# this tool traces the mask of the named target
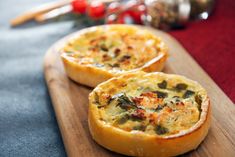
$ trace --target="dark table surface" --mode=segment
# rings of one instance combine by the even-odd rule
[[[82,22],[78,23],[74,28],[74,22],[62,20],[61,22],[48,23],[44,25],[38,25],[31,23],[15,28],[10,28],[8,21],[20,13],[34,6],[47,2],[47,0],[23,0],[19,1],[15,0],[2,1],[0,3],[0,61],[1,65],[0,70],[0,157],[11,156],[23,157],[32,156],[66,156],[65,151],[60,133],[45,82],[43,74],[43,58],[47,49],[56,41],[62,37],[70,33],[87,26],[87,25]],[[180,32],[175,34],[175,36],[182,36]],[[187,42],[185,46],[190,50],[190,46],[187,47]],[[183,37],[179,40],[183,42]]]

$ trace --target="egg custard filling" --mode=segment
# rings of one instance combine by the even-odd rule
[[[157,37],[148,31],[146,30],[137,29],[136,27],[128,26],[107,26],[105,27],[97,27],[93,28],[88,31],[82,32],[67,43],[63,50],[62,57],[66,58],[75,62],[81,65],[93,66],[113,72],[127,71],[132,69],[139,68],[154,58],[160,55],[160,52],[164,51],[165,54],[166,48],[163,42]]]
[[[199,121],[201,112],[202,111],[201,106],[202,102],[206,99],[206,92],[199,84],[186,78],[173,75],[169,75],[161,73],[156,74],[152,73],[141,75],[128,75],[120,79],[113,79],[108,83],[101,84],[100,86],[93,91],[93,103],[98,107],[99,120],[104,123],[128,132],[139,131],[152,135],[163,136],[173,135],[183,131],[187,130]]]

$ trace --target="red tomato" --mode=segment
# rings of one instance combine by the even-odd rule
[[[126,23],[130,24],[133,23],[133,19],[132,18],[128,13],[124,12],[123,13],[117,14],[112,14],[107,17],[106,22],[108,24],[122,24]]]
[[[114,2],[110,4],[107,9],[107,14],[114,14],[120,11],[121,9],[121,4],[118,2]]]
[[[106,8],[105,4],[99,1],[94,1],[92,2],[91,2],[87,9],[87,12],[89,16],[93,19],[100,19],[104,17],[105,13],[105,8]]]
[[[73,12],[83,14],[86,12],[87,4],[86,0],[73,0],[71,3],[73,10]]]
[[[126,15],[122,14],[118,16],[116,23],[119,24],[125,24],[125,16]]]
[[[142,17],[145,13],[146,11],[146,7],[142,4],[140,5],[136,5],[131,8],[128,12],[135,22],[135,23],[140,24],[142,23]]]

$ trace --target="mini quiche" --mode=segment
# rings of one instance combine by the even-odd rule
[[[113,78],[97,86],[89,96],[89,114],[88,119],[90,132],[94,140],[99,144],[112,151],[131,156],[155,156],[159,157],[168,156],[176,156],[197,148],[207,134],[209,129],[211,112],[209,99],[205,90],[196,82],[188,79],[182,76],[157,72],[151,73],[139,72],[135,72]]]
[[[148,72],[157,71],[161,71],[163,67],[167,57],[167,50],[166,46],[161,39],[157,37],[152,33],[148,31],[135,26],[125,25],[103,25],[105,26],[100,26],[88,28],[78,32],[78,33],[71,37],[63,48],[61,56],[64,64],[65,69],[69,77],[73,80],[79,83],[92,87],[94,87],[100,83],[107,80],[112,77],[122,74],[126,72],[142,70]]]

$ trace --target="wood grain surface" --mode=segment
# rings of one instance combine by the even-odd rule
[[[109,151],[95,143],[92,139],[89,132],[87,120],[88,102],[88,95],[92,89],[76,83],[72,81],[67,77],[60,59],[59,48],[72,36],[77,34],[75,33],[57,42],[47,51],[44,62],[44,72],[46,80],[59,126],[63,139],[67,154],[71,157],[91,157],[122,156],[122,155]],[[164,40],[170,49],[170,56],[164,69],[164,72],[169,73],[173,73],[183,75],[198,82],[205,87],[211,100],[212,106],[212,123],[208,135],[201,145],[195,150],[181,156],[204,157],[208,156],[213,157],[230,157],[235,156],[235,107],[233,103],[203,70],[177,41],[169,35],[163,32],[146,27],[141,27],[144,29],[148,29]]]

